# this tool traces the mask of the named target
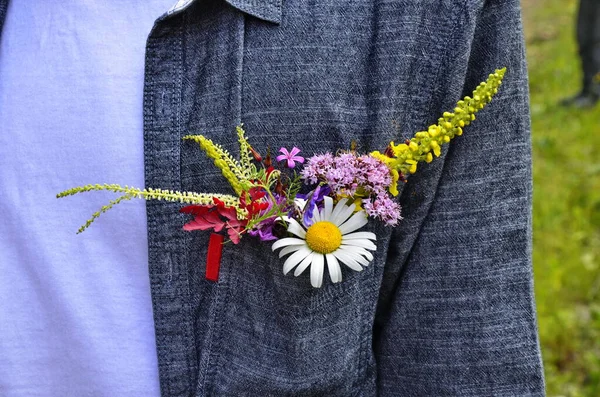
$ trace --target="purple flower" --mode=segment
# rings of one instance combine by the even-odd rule
[[[357,175],[358,183],[362,186],[364,186],[367,191],[377,193],[375,194],[380,194],[384,193],[391,183],[391,178],[389,168],[381,161],[369,155],[359,157],[360,171],[360,175]]]
[[[305,159],[302,157],[297,155],[300,151],[297,147],[293,147],[291,151],[287,152],[289,151],[287,149],[282,147],[279,151],[284,154],[277,156],[277,161],[282,161],[287,160],[287,164],[288,168],[294,168],[295,166],[295,162],[304,163]]]
[[[342,153],[335,157],[331,166],[325,170],[324,175],[325,181],[337,195],[354,195],[359,189],[365,193],[375,195],[384,194],[391,183],[391,178],[389,168],[381,161],[369,155],[357,157],[354,153]],[[310,166],[310,158],[309,165],[305,169]]]
[[[338,155],[334,159],[333,165],[325,174],[325,180],[331,187],[336,194],[341,195],[353,195],[358,187],[357,180],[357,176],[360,172],[357,159],[354,153],[343,153]]]
[[[331,153],[324,153],[326,154],[316,155],[308,158],[308,164],[302,169],[301,174],[306,184],[317,183],[320,178],[324,178],[325,173],[333,166],[334,158]]]
[[[383,194],[376,197],[375,200],[367,199],[362,199],[363,208],[368,215],[378,218],[385,222],[387,225],[394,226],[402,219],[400,205],[386,194]]]
[[[306,227],[311,226],[315,208],[318,208],[323,201],[325,196],[329,195],[331,193],[331,189],[328,185],[323,186],[319,185],[313,192],[306,195],[298,194],[297,197],[304,199],[310,198],[304,210],[303,222]]]
[[[327,187],[329,191],[325,194],[341,197],[355,196],[362,199],[363,208],[368,215],[382,220],[388,225],[396,225],[402,219],[400,206],[387,193],[392,180],[389,168],[384,162],[370,155],[357,156],[355,152],[342,152],[334,156],[329,153],[308,158],[307,164],[301,172],[302,177],[306,183],[326,182],[324,186],[317,187],[315,191],[305,197],[308,201],[303,216],[305,226],[310,226],[314,210],[323,199],[322,188]]]
[[[248,231],[250,235],[259,237],[261,241],[270,241],[278,238],[273,234],[273,228],[275,225],[276,217],[271,217],[263,221],[256,227]]]
[[[277,216],[273,216],[263,220],[257,225],[252,229],[248,231],[249,234],[256,237],[259,237],[261,241],[268,241],[277,239],[278,237],[274,235],[274,227],[276,226]],[[286,201],[285,197],[275,193],[275,203],[268,199],[268,207],[260,212],[259,215],[265,215],[271,210],[274,205],[281,207]]]

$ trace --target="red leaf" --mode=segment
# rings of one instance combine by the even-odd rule
[[[221,232],[225,227],[231,241],[235,244],[239,243],[242,234],[247,223],[247,219],[238,220],[236,208],[231,206],[226,206],[224,202],[216,198],[212,198],[216,205],[209,206],[195,205],[187,206],[181,209],[180,212],[194,215],[194,219],[183,226],[183,229],[187,231],[200,230],[207,230],[211,229],[217,232]]]
[[[227,208],[227,207],[224,202],[219,199],[215,197],[213,197],[213,202],[216,204],[217,208]]]
[[[196,205],[190,205],[180,209],[180,212],[183,213],[190,214],[195,216],[200,215],[202,215],[208,212],[214,206]]]
[[[200,230],[207,230],[212,229],[216,232],[221,231],[225,225],[225,222],[222,221],[217,211],[212,211],[204,214],[196,216],[194,219],[183,226],[183,229],[187,231]]]
[[[217,210],[220,215],[232,221],[234,220],[237,221],[237,213],[235,208],[233,207],[227,207],[223,208],[218,208]]]

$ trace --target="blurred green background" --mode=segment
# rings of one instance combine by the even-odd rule
[[[539,327],[545,370],[548,396],[600,396],[600,104],[589,110],[566,109],[558,105],[560,99],[576,94],[580,88],[581,75],[575,37],[575,25],[578,2],[574,0],[522,0],[525,34],[527,46],[530,81],[534,166],[534,207],[533,211],[534,249],[533,255]]]

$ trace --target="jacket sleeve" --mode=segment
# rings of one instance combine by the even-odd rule
[[[2,36],[2,32],[5,18],[8,7],[8,4],[9,0],[0,0],[0,39]]]
[[[404,187],[401,197],[404,219],[392,236],[376,317],[374,349],[377,363],[379,395],[384,396],[492,396],[540,396],[545,393],[537,331],[532,283],[531,240],[531,155],[527,73],[518,1],[466,1],[465,18],[477,18],[464,25],[473,26],[472,39],[453,62],[463,68],[456,73],[464,83],[463,96],[468,94],[496,68],[507,66],[504,82],[496,96],[464,133],[445,148],[441,158],[420,168]]]

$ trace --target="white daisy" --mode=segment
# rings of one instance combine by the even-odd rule
[[[322,284],[325,262],[333,284],[342,281],[342,275],[339,261],[353,270],[360,271],[373,260],[373,254],[368,250],[376,250],[376,246],[371,240],[376,240],[375,234],[371,232],[354,232],[368,223],[366,212],[361,210],[355,213],[355,205],[346,206],[348,199],[341,199],[334,209],[332,197],[324,197],[324,206],[322,210],[315,209],[311,226],[306,227],[290,217],[285,220],[289,223],[287,231],[297,236],[277,240],[272,246],[273,250],[283,248],[279,254],[280,258],[291,253],[284,263],[282,273],[286,274],[296,267],[294,275],[299,276],[310,266],[310,276],[312,287],[319,288]]]

